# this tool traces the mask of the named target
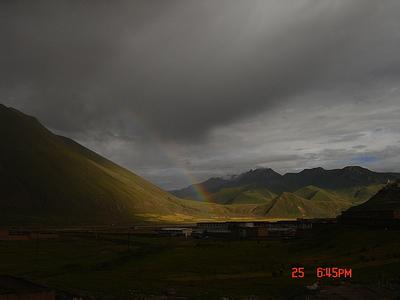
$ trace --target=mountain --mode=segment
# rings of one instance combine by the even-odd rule
[[[307,169],[302,171],[299,173],[288,173],[283,176],[283,179],[286,187],[297,189],[304,186],[313,185],[321,188],[333,190],[374,185],[379,184],[386,184],[390,180],[394,180],[400,177],[400,173],[382,173],[374,172],[359,166],[349,166],[341,169],[326,170],[322,168]]]
[[[226,180],[222,178],[213,177],[200,184],[196,185],[192,185],[180,190],[171,191],[171,193],[178,197],[183,198],[185,198],[197,200],[203,200],[197,191],[199,187],[205,186],[207,187],[207,191],[211,192],[215,192],[217,191],[223,186],[229,182],[229,180]]]
[[[399,228],[400,222],[400,181],[396,181],[389,183],[385,186],[377,193],[367,201],[359,205],[351,207],[343,212],[339,217],[340,222],[345,224],[369,226],[376,226],[388,228],[392,227],[395,228]]]
[[[204,206],[181,200],[152,184],[135,174],[104,158],[70,139],[53,134],[35,119],[16,110],[0,105],[0,222],[4,224],[90,224],[123,223],[150,217],[183,215],[188,216],[208,215]]]
[[[287,219],[296,218],[326,218],[335,217],[343,211],[351,206],[351,203],[341,200],[331,201],[327,199],[318,200],[314,199],[306,199],[294,193],[285,192],[280,195],[267,204],[258,206],[254,209],[253,213],[257,215],[261,215],[272,218],[283,218]]]
[[[240,186],[238,187],[231,187],[223,188],[216,192],[211,195],[210,197],[213,201],[217,203],[226,205],[227,204],[262,204],[271,200],[278,196],[267,189],[263,188],[253,188],[250,186]]]
[[[305,170],[299,173],[289,173],[282,176],[271,169],[257,169],[227,178],[212,178],[196,186],[169,193],[68,138],[56,135],[47,129],[37,120],[14,109],[0,105],[0,225],[35,224],[41,225],[92,224],[126,223],[134,221],[191,221],[217,219],[223,220],[235,218],[286,218],[309,217],[331,217],[350,207],[364,202],[377,192],[389,179],[400,178],[398,173],[376,173],[360,167],[348,167],[337,170],[325,170],[321,168]],[[183,197],[195,200],[196,188],[206,189],[209,193],[207,201],[197,201],[183,200],[177,197]]]
[[[346,211],[346,213],[356,212],[361,211],[367,212],[368,211],[400,211],[400,181],[395,181],[390,183],[385,186],[377,193],[367,201],[359,205],[353,207]]]
[[[235,176],[228,180],[224,179],[212,178],[212,187],[209,180],[181,190],[171,191],[172,194],[177,195],[182,198],[188,199],[201,200],[192,191],[196,188],[201,188],[207,190],[211,195],[213,202],[224,204],[241,203],[242,199],[246,199],[246,203],[261,203],[269,200],[275,196],[286,192],[290,192],[307,199],[311,196],[320,200],[325,199],[335,199],[340,198],[350,201],[355,204],[359,204],[367,200],[372,196],[389,180],[394,180],[400,177],[400,173],[382,173],[374,172],[364,168],[356,166],[350,166],[342,169],[326,170],[322,168],[306,169],[298,173],[288,173],[284,175],[280,175],[271,169],[264,168],[254,170]],[[248,196],[249,194],[256,195],[254,198]]]
[[[294,192],[295,195],[299,196],[308,200],[319,201],[341,201],[344,199],[338,195],[334,193],[315,186],[306,186]]]

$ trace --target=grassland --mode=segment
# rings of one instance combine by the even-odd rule
[[[317,281],[313,270],[318,266],[335,266],[353,268],[353,277],[350,282],[368,284],[375,283],[383,278],[387,280],[396,279],[400,265],[400,238],[398,232],[390,231],[361,230],[341,228],[331,228],[317,231],[301,239],[288,241],[270,240],[254,241],[204,240],[190,239],[128,236],[124,234],[103,235],[99,234],[68,234],[57,240],[45,241],[28,241],[0,242],[0,273],[21,276],[40,282],[61,290],[78,291],[99,297],[106,296],[122,299],[131,295],[162,295],[173,290],[177,295],[200,299],[216,299],[223,296],[243,296],[256,295],[264,299],[284,299],[304,293],[304,286]],[[293,266],[306,267],[306,279],[290,279],[290,271]],[[327,283],[334,283],[333,279],[326,279]]]

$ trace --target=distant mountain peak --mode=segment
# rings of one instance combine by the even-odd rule
[[[317,173],[322,173],[326,171],[324,168],[320,167],[315,167],[317,168],[311,168],[302,170],[299,174],[303,174],[308,173],[308,174]]]
[[[229,180],[219,177],[212,177],[210,178],[205,181],[201,183],[198,183],[198,185],[207,184],[216,184],[223,183]]]
[[[256,175],[267,175],[267,176],[269,175],[276,176],[276,175],[280,176],[281,175],[273,170],[274,169],[269,168],[261,167],[259,168],[251,169],[248,171],[239,175],[238,178],[239,176]]]
[[[267,182],[279,180],[282,176],[280,174],[269,168],[259,168],[255,169],[252,169],[249,171],[241,174],[233,179],[232,182],[243,185],[250,184],[264,184]]]
[[[347,166],[342,169],[342,170],[350,172],[357,172],[364,173],[368,173],[373,172],[368,169],[360,166]]]

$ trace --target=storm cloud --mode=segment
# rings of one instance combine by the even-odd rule
[[[391,130],[393,141],[381,142],[387,149],[371,149],[365,145],[366,134],[374,130],[371,126],[381,126],[383,133],[399,123],[391,117],[399,106],[396,89],[400,81],[400,3],[396,0],[301,0],[297,1],[265,0],[168,0],[130,1],[1,1],[0,6],[0,101],[34,115],[55,131],[77,139],[86,145],[166,187],[182,184],[176,163],[190,170],[202,178],[215,174],[234,172],[257,165],[269,165],[283,171],[314,165],[316,155],[322,159],[318,162],[329,166],[366,161],[353,158],[361,152],[375,151],[376,156],[392,153],[399,136]],[[383,107],[390,109],[372,114],[361,113],[365,107],[377,110]],[[345,151],[328,152],[332,146],[345,144]],[[293,142],[295,131],[296,137],[313,145]],[[291,152],[282,147],[291,141]],[[302,126],[301,132],[292,126]]]

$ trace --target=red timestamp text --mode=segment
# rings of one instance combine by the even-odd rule
[[[352,276],[352,269],[350,268],[329,267],[328,267],[318,267],[316,270],[316,274],[317,278],[351,278]]]
[[[317,267],[315,270],[316,277],[319,278],[352,278],[353,273],[351,268],[331,267]],[[294,278],[304,278],[305,276],[305,268],[303,267],[293,267],[291,273],[291,277]]]
[[[294,278],[304,278],[305,274],[304,267],[294,267],[293,269],[292,267],[291,277]]]

